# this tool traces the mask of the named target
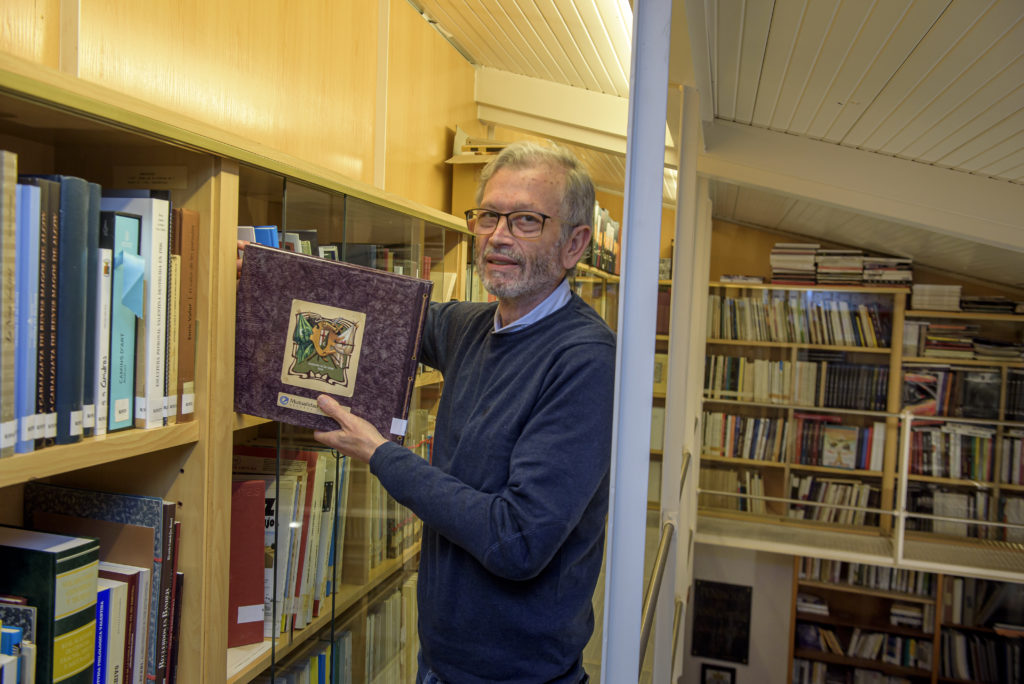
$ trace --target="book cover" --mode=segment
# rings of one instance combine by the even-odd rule
[[[125,634],[121,681],[125,684],[145,684],[145,673],[144,648],[146,635],[144,631],[146,612],[148,606],[149,568],[101,560],[99,566],[98,577],[116,580],[126,583]]]
[[[0,592],[22,595],[37,608],[37,684],[64,682],[71,684],[92,683],[94,657],[96,585],[99,547],[96,540],[0,526],[0,550],[6,562],[0,563]]]
[[[96,364],[96,332],[99,325],[97,309],[95,305],[99,284],[99,231],[101,186],[93,182],[87,182],[86,226],[85,245],[86,253],[84,327],[84,357],[82,433],[86,438],[95,434],[96,412],[96,380],[98,372]]]
[[[853,469],[857,467],[857,462],[859,430],[855,425],[824,424],[822,428],[821,465],[840,468]]]
[[[21,176],[22,183],[34,185],[40,188],[40,227],[38,317],[36,391],[36,448],[53,444],[56,437],[56,382],[57,364],[56,353],[57,265],[59,254],[59,215],[60,187],[58,183],[41,176]]]
[[[96,244],[97,257],[95,267],[96,290],[94,299],[90,300],[95,312],[96,319],[92,360],[94,369],[93,386],[95,404],[93,434],[99,436],[106,434],[108,430],[110,368],[110,345],[113,263],[112,249]]]
[[[175,597],[174,610],[172,617],[172,629],[167,676],[165,680],[168,684],[176,684],[178,668],[181,624],[181,614],[183,602],[183,596],[185,573],[177,570],[174,577],[174,593]]]
[[[264,606],[263,598],[264,540],[264,504],[265,484],[263,480],[238,480],[232,483],[231,512],[231,530],[229,562],[228,622],[228,648],[261,642],[263,638]]]
[[[170,571],[164,573],[165,560],[170,558],[175,506],[174,502],[150,496],[115,493],[66,487],[31,481],[24,487],[24,516],[27,527],[34,527],[36,518],[42,513],[50,513],[101,520],[148,528],[153,532],[149,561],[151,569],[150,603],[148,619],[147,678],[157,677],[158,644],[160,640],[161,610],[164,598],[170,595],[172,580]]]
[[[0,397],[0,457],[13,455],[18,429],[17,416],[15,408],[15,374],[16,288],[17,256],[16,252],[17,222],[16,212],[18,191],[17,153],[0,149],[0,325]]]
[[[418,361],[419,345],[432,286],[430,281],[253,245],[246,246],[237,295],[236,331],[235,410],[313,429],[334,430],[338,425],[318,409],[315,398],[323,392],[334,396],[341,404],[373,424],[383,436],[402,442]]]
[[[116,601],[112,595],[115,586],[113,582],[101,577],[97,579],[95,614],[94,667],[93,684],[107,684],[112,681],[113,676],[112,665],[113,659],[111,651],[114,641],[111,626],[114,610],[112,604]]]
[[[143,312],[145,262],[139,254],[141,216],[107,211],[101,213],[100,243],[103,248],[111,250],[113,270],[111,282],[110,327],[110,349],[107,422],[110,431],[131,427],[133,423],[136,339],[136,320]]]
[[[0,624],[16,626],[22,630],[23,638],[30,641],[36,641],[36,627],[38,618],[36,606],[32,605],[0,602]]]
[[[171,252],[181,257],[180,275],[178,353],[178,377],[176,393],[178,397],[177,422],[186,422],[194,419],[195,387],[196,312],[198,301],[198,269],[200,229],[200,217],[197,211],[176,207],[173,211],[173,221],[176,225]]]
[[[41,207],[41,191],[37,185],[19,184],[18,189],[18,218],[16,280],[18,314],[16,322],[16,340],[15,397],[18,432],[15,448],[16,453],[27,453],[34,450],[37,433],[36,403],[38,316],[39,262]]]
[[[141,217],[139,247],[139,253],[144,261],[145,300],[142,320],[136,336],[136,359],[134,405],[134,423],[136,427],[149,428],[164,426],[166,340],[166,323],[170,206],[167,200],[148,197],[118,197],[105,195],[101,202],[102,210],[135,214]]]

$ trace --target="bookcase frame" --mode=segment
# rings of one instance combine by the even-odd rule
[[[337,198],[355,198],[397,218],[436,226],[445,234],[443,258],[438,266],[456,274],[456,297],[466,291],[465,274],[470,238],[461,219],[417,204],[211,126],[129,96],[11,56],[0,53],[0,147],[19,153],[19,169],[78,175],[110,188],[126,167],[171,167],[187,182],[172,187],[173,204],[198,211],[201,220],[198,275],[195,420],[148,430],[130,429],[0,460],[0,523],[22,524],[21,491],[27,481],[43,479],[61,484],[158,496],[176,501],[182,530],[178,567],[187,577],[180,629],[178,682],[250,681],[269,666],[272,656],[265,644],[255,644],[250,653],[232,653],[233,670],[228,672],[227,613],[231,459],[231,445],[263,430],[268,422],[233,412],[233,376],[236,228],[249,171],[302,183]],[[417,546],[367,572],[365,583],[339,586],[332,607],[309,627],[277,641],[273,657],[279,659],[298,648],[335,616],[342,616],[416,557]],[[436,393],[442,379],[436,374],[417,380],[417,385]],[[270,191],[268,206],[277,202]]]

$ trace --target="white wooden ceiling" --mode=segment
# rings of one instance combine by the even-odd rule
[[[883,252],[913,254],[919,263],[1008,284],[1024,283],[1024,54],[1024,0],[674,0],[670,85],[692,84],[700,94],[704,144],[697,171],[711,179],[715,216]],[[624,187],[624,122],[621,108],[612,123],[595,119],[597,93],[612,107],[627,97],[632,14],[625,0],[410,0],[478,69],[477,94],[482,119],[574,144],[600,186],[616,191]],[[742,154],[767,142],[775,155],[786,159],[791,144],[800,163],[766,162]],[[584,103],[573,116],[547,102],[553,100]],[[674,201],[674,172],[666,169],[666,201]],[[907,185],[906,198],[886,195],[885,185]],[[814,157],[842,162],[843,167],[813,164]],[[859,195],[837,191],[863,181]],[[537,83],[556,84],[563,90],[529,89]],[[515,90],[503,103],[489,93]],[[674,155],[670,138],[666,160],[670,168]]]

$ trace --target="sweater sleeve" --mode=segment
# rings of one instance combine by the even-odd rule
[[[605,485],[610,459],[615,350],[610,345],[582,344],[563,356],[552,370],[513,449],[506,484],[495,491],[480,491],[426,463],[412,452],[391,442],[380,446],[370,461],[371,470],[398,501],[412,510],[425,524],[469,553],[494,574],[513,580],[529,579],[541,573],[596,500],[606,503],[607,491],[597,491]],[[605,524],[602,509],[599,524]]]

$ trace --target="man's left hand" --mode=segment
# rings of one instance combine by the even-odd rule
[[[332,431],[314,431],[314,439],[337,450],[343,454],[368,463],[376,448],[387,441],[372,424],[347,410],[329,395],[320,395],[317,400],[319,408],[338,423],[340,429]]]

